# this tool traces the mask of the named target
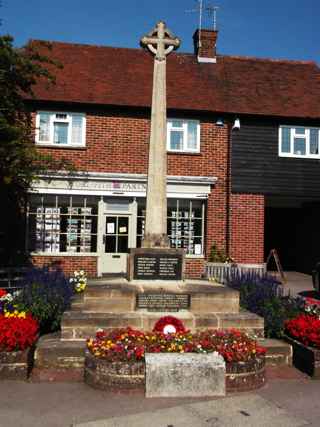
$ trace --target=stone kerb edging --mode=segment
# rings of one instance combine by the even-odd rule
[[[94,356],[86,349],[85,355],[84,378],[85,383],[95,388],[103,390],[116,389],[144,389],[145,383],[145,362],[109,362],[103,359],[98,358]]]
[[[0,380],[27,380],[29,371],[29,364],[33,354],[34,348],[29,348],[23,351],[0,352]]]
[[[257,389],[261,387],[265,384],[266,379],[265,374],[265,356],[260,356],[255,359],[245,362],[228,362],[226,365],[226,390],[229,392],[235,392],[248,391]]]
[[[145,362],[140,362],[131,363],[125,362],[116,362],[110,363],[103,359],[96,358],[86,349],[85,357],[84,380],[87,384],[97,389],[106,390],[120,390],[145,389]],[[265,373],[265,357],[262,356],[247,362],[226,362],[225,389],[227,393],[255,390],[263,386],[266,380]]]

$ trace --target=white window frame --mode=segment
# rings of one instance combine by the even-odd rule
[[[320,128],[316,127],[312,127],[308,126],[308,127],[301,125],[297,126],[291,125],[280,125],[279,128],[279,140],[278,153],[279,157],[301,158],[320,159]],[[319,154],[310,154],[310,130],[315,128],[318,132],[318,148]],[[290,153],[282,152],[282,128],[290,128]],[[294,138],[304,138],[306,142],[306,154],[298,154],[294,153]],[[305,128],[305,134],[303,135],[295,132],[297,128]]]
[[[193,120],[177,118],[171,118],[167,120],[167,152],[186,153],[200,153],[200,124],[199,120]],[[192,149],[188,148],[188,123],[197,123],[197,144],[196,148]],[[170,139],[171,131],[176,131],[183,131],[183,145],[182,149],[172,149],[170,145]],[[183,122],[182,128],[180,127],[173,127],[172,122],[176,120]]]
[[[86,147],[86,117],[85,113],[81,113],[60,111],[46,111],[42,110],[37,112],[36,117],[36,126],[35,139],[36,145],[43,146],[76,148],[77,147]],[[68,130],[68,140],[67,144],[58,144],[54,142],[54,122],[69,123]],[[82,117],[82,128],[81,143],[73,144],[72,141],[72,123],[73,115],[77,115]],[[49,141],[39,141],[40,133],[40,114],[50,114],[49,127]],[[61,114],[68,116],[65,118],[57,118],[56,115]]]

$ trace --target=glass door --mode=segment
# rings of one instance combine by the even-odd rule
[[[110,273],[125,273],[127,269],[127,254],[129,251],[129,216],[123,215],[105,215],[105,228],[103,238],[104,250],[103,271]]]

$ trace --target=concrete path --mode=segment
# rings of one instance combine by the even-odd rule
[[[248,427],[307,426],[318,427],[320,423],[320,381],[312,381],[290,368],[285,379],[270,379],[265,387],[255,392],[235,395],[217,399],[146,399],[142,393],[120,394],[95,390],[84,384],[50,383],[0,382],[0,426],[11,427],[146,427],[203,427]]]

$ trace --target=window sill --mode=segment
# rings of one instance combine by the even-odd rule
[[[82,145],[69,145],[59,144],[41,143],[35,143],[36,147],[50,148],[57,149],[69,149],[82,150],[86,150],[87,147]]]
[[[186,259],[203,259],[205,258],[203,254],[201,255],[186,254]]]
[[[90,253],[92,252],[85,253],[85,252],[80,253],[74,252],[73,253],[69,252],[61,252],[57,253],[49,252],[31,252],[31,256],[48,257],[93,257],[97,257],[99,256],[98,253],[94,252]]]
[[[197,156],[201,156],[201,152],[200,151],[198,152],[178,151],[180,150],[167,150],[167,154],[173,154],[186,155]]]

